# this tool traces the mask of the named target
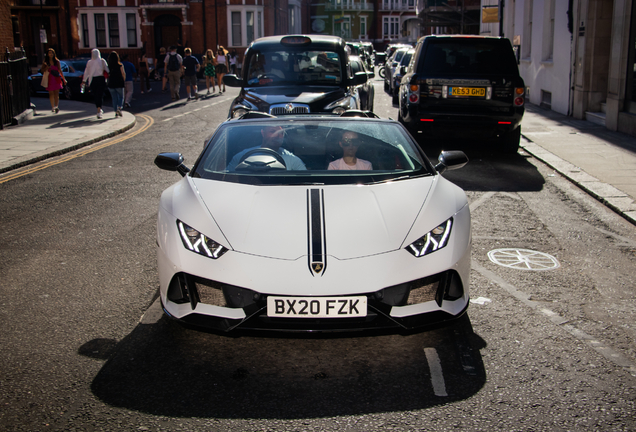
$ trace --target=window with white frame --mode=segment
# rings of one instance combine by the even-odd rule
[[[104,14],[94,14],[95,32],[96,47],[107,47],[106,36],[106,23]]]
[[[132,14],[128,13],[126,16],[127,40],[127,47],[137,47],[137,35],[136,18],[136,14]]]
[[[238,47],[247,46],[255,39],[262,37],[263,33],[263,6],[253,6],[231,5],[227,7],[228,11],[228,20],[231,24],[228,28],[228,38],[231,47]]]
[[[334,31],[334,35],[339,36],[344,39],[348,40],[352,38],[351,33],[351,16],[341,16],[337,18],[334,17],[333,26]]]
[[[108,21],[109,43],[109,47],[120,47],[119,27],[118,14],[108,14]]]
[[[362,39],[367,39],[367,17],[365,16],[360,16],[360,33],[359,38]]]
[[[385,16],[383,19],[383,39],[395,39],[399,37],[399,17]]]
[[[99,8],[98,13],[92,8],[88,7],[86,8],[79,8],[77,18],[78,22],[78,26],[81,30],[80,35],[79,48],[90,48],[94,47],[101,48],[139,47],[139,28],[140,24],[137,8],[128,7],[106,8]]]
[[[86,14],[81,14],[81,22],[82,36],[83,42],[82,40],[83,47],[87,48],[90,46],[89,43],[89,34],[88,15]]]

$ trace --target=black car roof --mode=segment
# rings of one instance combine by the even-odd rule
[[[311,43],[303,46],[310,46],[314,49],[321,49],[335,51],[339,48],[344,50],[345,42],[341,37],[327,35],[285,35],[281,36],[270,36],[257,39],[250,44],[249,49],[261,50],[275,46],[283,46],[281,42],[283,38],[296,37],[305,37],[310,39]]]

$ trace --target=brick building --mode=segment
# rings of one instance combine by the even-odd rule
[[[0,0],[0,14],[2,21],[0,36],[7,46],[23,44],[33,66],[42,62],[44,50],[53,46],[61,59],[89,53],[95,47],[106,53],[115,50],[121,55],[128,53],[132,62],[136,62],[144,48],[150,57],[157,57],[160,48],[181,43],[182,47],[190,46],[195,54],[203,54],[207,48],[215,49],[219,44],[230,50],[235,49],[241,55],[251,41],[259,37],[271,35],[309,32],[309,0],[152,0]]]

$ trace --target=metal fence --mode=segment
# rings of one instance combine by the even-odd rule
[[[29,70],[28,62],[23,51],[19,50],[10,53],[7,48],[5,53],[0,55],[0,129],[15,122],[15,118],[30,107],[30,94],[28,82]]]

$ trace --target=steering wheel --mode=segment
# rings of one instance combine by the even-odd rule
[[[286,163],[281,155],[276,151],[266,147],[258,147],[260,148],[255,148],[248,151],[239,159],[236,170],[247,169],[259,169],[263,170],[268,169],[281,169],[280,167],[271,165],[275,162],[282,164],[282,169],[287,169]],[[245,165],[248,165],[244,168],[239,168],[242,163],[249,157],[254,154],[262,154],[272,156],[276,161],[264,162],[262,161],[246,162]]]

